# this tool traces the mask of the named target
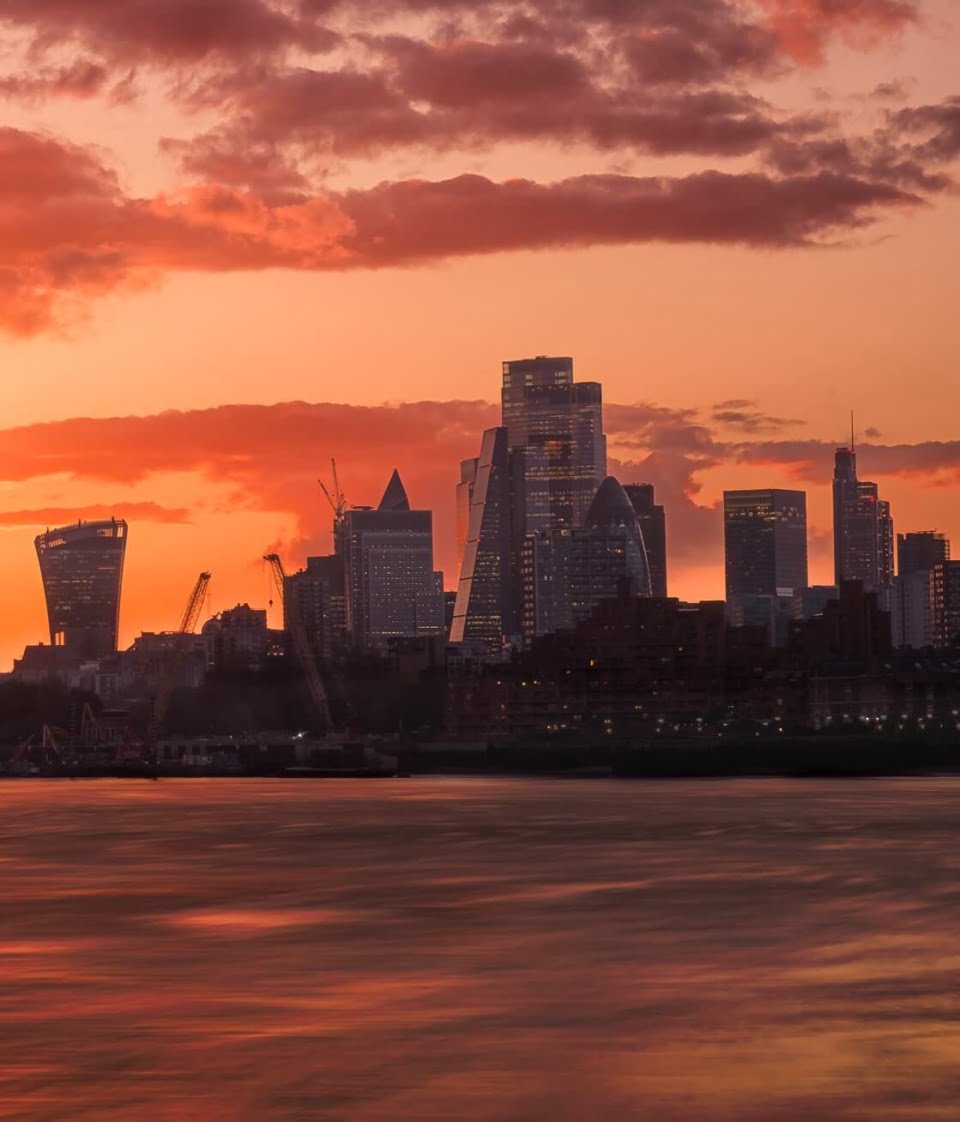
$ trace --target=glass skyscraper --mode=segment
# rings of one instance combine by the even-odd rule
[[[726,593],[728,602],[744,597],[789,597],[808,585],[806,495],[801,491],[763,489],[763,490],[724,491],[724,526]]]
[[[574,382],[572,358],[539,356],[535,358],[508,361],[503,363],[502,416],[510,449],[523,449],[527,455],[526,474],[532,486],[541,485],[548,495],[550,529],[574,529],[582,526],[594,496],[606,474],[606,443],[602,423],[602,394],[599,382]]]
[[[442,633],[444,626],[444,604],[442,575],[434,570],[432,516],[431,511],[411,510],[403,484],[395,470],[377,509],[353,508],[345,512],[343,531],[347,629],[354,644],[360,648],[385,647],[390,639]]]
[[[894,531],[889,502],[880,499],[877,484],[858,480],[856,453],[852,445],[836,450],[833,490],[835,581],[860,580],[868,591],[886,590],[892,585],[894,572]]]
[[[645,547],[650,577],[651,595],[662,598],[667,596],[667,563],[665,510],[663,506],[655,503],[654,488],[652,484],[628,484],[623,487],[629,498],[637,515]]]
[[[108,657],[116,652],[117,645],[122,578],[128,527],[125,521],[112,519],[77,524],[47,531],[36,538],[35,543],[45,594],[51,644],[63,647],[70,656],[80,660]]]

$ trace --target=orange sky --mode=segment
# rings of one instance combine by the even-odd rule
[[[46,632],[32,537],[49,523],[114,510],[131,521],[121,638],[175,623],[198,570],[213,570],[212,608],[267,603],[261,553],[276,544],[292,564],[329,545],[328,516],[314,482],[336,454],[349,500],[373,503],[396,464],[414,501],[436,509],[438,562],[454,583],[452,504],[460,457],[475,454],[482,427],[495,421],[500,360],[537,353],[573,354],[579,377],[603,381],[613,466],[626,480],[653,479],[669,513],[672,593],[691,598],[721,595],[721,529],[715,506],[725,486],[796,485],[810,492],[812,579],[830,579],[829,450],[857,409],[862,475],[879,480],[899,530],[939,527],[960,540],[955,490],[960,454],[956,436],[960,206],[952,182],[960,149],[960,102],[954,73],[960,34],[951,0],[636,0],[525,0],[521,3],[389,0],[376,11],[350,0],[115,0],[107,17],[99,0],[0,0],[5,49],[0,54],[0,409],[0,666]]]

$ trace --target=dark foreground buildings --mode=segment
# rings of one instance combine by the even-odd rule
[[[128,527],[125,521],[112,519],[77,524],[46,531],[35,539],[46,603],[51,644],[63,648],[67,658],[76,661],[108,657],[116,653],[122,579]]]

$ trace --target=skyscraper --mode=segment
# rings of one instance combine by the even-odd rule
[[[345,512],[343,531],[347,627],[353,643],[360,648],[385,647],[389,638],[441,634],[444,626],[444,605],[442,575],[433,569],[432,512],[412,510],[398,472],[394,471],[378,509],[354,508]]]
[[[600,383],[574,382],[572,358],[539,356],[535,358],[503,362],[502,413],[510,449],[526,449],[530,457],[525,471],[533,486],[540,482],[546,485],[551,529],[575,528],[582,526],[595,493],[606,474],[606,443],[602,423],[602,395]]]
[[[664,507],[655,503],[653,484],[628,484],[623,487],[637,515],[645,547],[650,576],[651,594],[656,597],[667,597],[667,556],[665,514]]]
[[[891,606],[894,646],[900,649],[920,649],[941,644],[942,636],[938,630],[938,619],[944,617],[949,591],[946,583],[941,582],[939,610],[935,600],[936,593],[934,574],[935,567],[950,561],[950,544],[944,535],[931,531],[897,534],[898,573],[893,582]]]
[[[528,536],[524,543],[522,572],[524,580],[523,637],[526,645],[538,636],[572,628],[579,620],[587,618],[600,600],[616,596],[623,581],[627,580],[633,596],[650,596],[650,576],[642,534],[635,511],[623,488],[615,478],[608,477],[598,490],[585,519],[585,525],[578,529],[562,529]]]
[[[458,490],[458,515],[464,517],[462,502],[468,487],[470,500],[466,512],[466,527],[450,641],[456,643],[471,641],[483,643],[492,650],[500,649],[509,630],[510,570],[510,475],[506,428],[498,427],[484,432],[479,458],[463,463],[461,484]]]
[[[69,656],[80,660],[106,657],[116,653],[122,578],[128,527],[126,521],[110,520],[75,524],[48,531],[34,539],[45,593],[51,644],[64,647]]]
[[[724,516],[726,593],[728,601],[747,596],[792,597],[797,589],[806,588],[808,581],[806,507],[806,495],[803,491],[765,490],[724,491]]]
[[[877,484],[858,480],[856,452],[851,439],[851,446],[838,448],[836,452],[833,488],[835,577],[837,585],[846,580],[861,580],[868,591],[887,591],[892,583],[894,572],[893,558],[894,548],[893,525],[889,503],[880,499]]]

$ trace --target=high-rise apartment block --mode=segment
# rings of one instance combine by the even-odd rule
[[[389,639],[442,634],[444,625],[444,601],[442,575],[434,570],[432,512],[423,510],[412,510],[398,472],[394,472],[377,509],[358,507],[345,511],[343,533],[346,597],[346,622],[351,641],[359,648],[388,646]]]
[[[121,587],[128,528],[126,521],[111,519],[77,524],[47,531],[36,538],[35,543],[45,593],[51,644],[63,647],[68,658],[80,660],[103,658],[114,654],[117,649]]]
[[[632,504],[637,516],[645,548],[650,578],[651,595],[658,597],[668,596],[667,569],[666,526],[664,507],[655,503],[654,489],[653,484],[626,484],[624,489]]]
[[[932,569],[932,608],[934,641],[936,646],[943,648],[960,646],[960,561],[940,561]]]
[[[284,630],[289,634],[292,630],[292,619],[298,614],[315,657],[321,660],[331,659],[344,644],[346,635],[346,607],[344,562],[342,556],[334,555],[308,557],[305,569],[286,576],[284,583]]]
[[[837,584],[847,580],[860,580],[868,591],[886,592],[892,584],[894,572],[894,541],[893,526],[889,503],[879,498],[877,483],[858,480],[856,452],[851,441],[851,446],[836,449],[833,484],[835,576]]]

